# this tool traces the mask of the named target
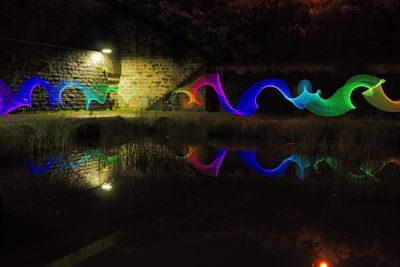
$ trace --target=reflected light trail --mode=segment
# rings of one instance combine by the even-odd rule
[[[30,176],[40,176],[44,174],[48,173],[55,169],[71,170],[75,170],[85,165],[90,161],[95,160],[99,160],[107,164],[112,164],[118,160],[118,155],[113,152],[108,154],[104,153],[100,150],[95,150],[91,149],[86,151],[85,151],[81,158],[77,160],[73,161],[67,161],[62,154],[57,156],[49,156],[46,161],[42,166],[39,166],[31,160],[25,161],[25,168]]]
[[[188,159],[190,164],[199,172],[207,176],[217,177],[219,172],[220,167],[228,151],[227,149],[221,149],[218,151],[215,159],[211,164],[207,165],[200,163],[197,158],[198,147],[193,147],[192,149],[191,147],[187,156]]]
[[[366,167],[362,167],[359,169],[362,173],[358,175],[355,174],[351,171],[345,171],[336,159],[332,157],[321,157],[316,159],[312,162],[306,157],[298,155],[292,155],[285,159],[276,167],[272,169],[266,169],[259,164],[256,158],[256,150],[248,151],[239,150],[237,153],[244,165],[252,172],[264,177],[275,178],[281,177],[287,172],[290,165],[295,163],[296,169],[296,174],[299,179],[304,179],[308,176],[310,169],[318,171],[322,162],[327,165],[337,174],[343,175],[350,178],[359,180],[365,178],[370,178],[377,179],[372,173],[371,169]],[[217,154],[214,161],[208,165],[202,163],[198,160],[197,155],[199,151],[198,147],[191,147],[186,158],[190,165],[192,165],[198,172],[207,176],[218,177],[219,173],[220,167],[225,157],[228,152],[225,148],[218,150]],[[385,165],[394,161],[393,160],[385,161]]]
[[[295,163],[297,167],[297,174],[300,179],[304,179],[306,176],[305,169],[311,166],[308,160],[304,159],[304,158],[297,155],[293,155],[282,161],[276,168],[269,170],[264,168],[257,162],[256,157],[256,151],[238,151],[238,154],[243,163],[252,171],[257,174],[264,177],[277,178],[283,176],[286,172],[288,168],[291,163]]]

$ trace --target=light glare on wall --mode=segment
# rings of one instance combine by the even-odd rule
[[[94,53],[91,56],[91,61],[93,64],[97,64],[100,63],[101,59],[102,61],[102,54],[98,52]]]
[[[103,50],[102,48],[102,53],[107,54],[111,54],[112,52],[112,50],[108,48],[104,48]]]

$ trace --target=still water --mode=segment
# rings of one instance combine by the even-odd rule
[[[331,155],[304,154],[296,150],[295,145],[238,147],[229,148],[215,144],[180,144],[167,140],[154,140],[150,139],[111,147],[79,147],[67,152],[50,152],[46,154],[27,155],[25,159],[9,162],[0,166],[0,194],[2,198],[1,229],[1,266],[133,266],[153,266],[173,262],[177,265],[204,266],[244,265],[249,266],[319,266],[320,262],[327,261],[330,266],[400,266],[400,157],[395,155],[352,159]]]

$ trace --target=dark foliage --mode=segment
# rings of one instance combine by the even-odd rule
[[[147,0],[126,0],[125,2],[135,11],[138,16],[159,28],[168,32],[209,59],[219,62],[224,61],[293,61],[297,60],[318,61],[330,60],[343,61],[393,61],[399,58],[397,51],[400,41],[400,2],[393,0],[214,0],[175,0],[171,1]]]

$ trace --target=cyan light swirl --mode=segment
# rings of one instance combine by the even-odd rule
[[[199,78],[192,83],[184,87],[176,89],[173,93],[173,97],[180,93],[186,94],[189,98],[188,104],[194,104],[200,107],[203,105],[198,97],[198,92],[202,87],[209,86],[214,90],[222,107],[229,113],[241,116],[251,116],[259,107],[257,103],[257,98],[261,91],[267,88],[273,88],[277,90],[290,102],[297,108],[301,110],[306,109],[318,115],[331,117],[342,115],[355,108],[351,100],[351,95],[357,88],[364,88],[366,89],[362,94],[370,104],[379,109],[390,112],[400,112],[400,101],[392,101],[384,93],[381,85],[386,81],[370,75],[357,75],[348,80],[343,87],[339,88],[330,98],[326,99],[322,98],[320,89],[313,94],[311,82],[307,80],[303,80],[298,84],[298,97],[293,97],[288,86],[283,80],[277,79],[267,79],[257,82],[248,88],[242,95],[235,109],[233,108],[226,96],[224,91],[218,74],[210,74]]]
[[[34,89],[40,86],[44,88],[47,91],[50,101],[51,108],[54,110],[57,103],[60,103],[61,107],[66,107],[62,101],[62,92],[68,88],[81,90],[85,96],[85,106],[87,110],[90,109],[90,105],[93,100],[99,103],[104,104],[107,98],[107,94],[112,91],[117,91],[118,88],[109,86],[105,83],[96,83],[91,86],[83,86],[80,82],[73,80],[69,80],[63,81],[53,86],[50,82],[38,77],[32,77],[23,82],[17,93],[14,93],[4,82],[0,80],[0,115],[5,115],[18,108],[23,106],[32,107],[32,93]]]
[[[66,80],[68,81],[63,81],[59,83],[56,87],[55,93],[56,95],[54,96],[63,108],[65,106],[63,102],[61,97],[64,90],[69,88],[78,89],[82,91],[85,96],[85,107],[89,111],[91,102],[95,101],[103,105],[107,99],[108,92],[117,91],[119,88],[109,86],[105,83],[96,83],[91,86],[83,86],[80,82],[73,80]]]

